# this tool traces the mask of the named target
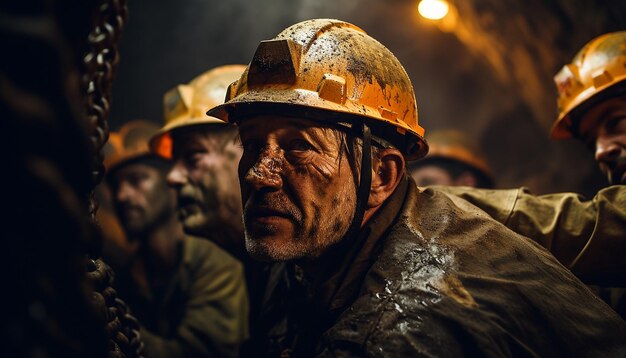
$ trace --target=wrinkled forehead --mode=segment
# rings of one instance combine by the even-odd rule
[[[298,133],[310,136],[319,140],[334,140],[338,139],[342,132],[338,126],[304,118],[281,116],[263,115],[248,117],[240,122],[239,129],[241,137],[252,136],[285,135]]]
[[[176,157],[182,153],[189,149],[217,149],[223,147],[223,144],[233,140],[236,135],[237,131],[234,127],[223,125],[214,125],[208,124],[206,125],[201,125],[185,127],[179,129],[172,132],[173,148],[173,156]]]

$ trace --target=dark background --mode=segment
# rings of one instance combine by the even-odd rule
[[[111,127],[115,130],[126,121],[141,118],[162,122],[162,94],[178,84],[184,83],[214,66],[232,63],[248,63],[259,41],[271,38],[287,26],[311,18],[330,17],[352,22],[386,45],[404,65],[413,82],[418,103],[420,124],[428,131],[456,128],[470,135],[480,143],[494,170],[498,187],[526,186],[536,193],[574,191],[590,196],[605,184],[594,163],[590,152],[578,141],[551,141],[548,134],[556,113],[556,97],[552,77],[589,39],[606,32],[626,29],[626,1],[555,0],[458,0],[453,2],[458,12],[458,19],[455,24],[428,21],[420,18],[417,12],[417,0],[177,0],[130,0],[129,19],[121,43],[121,61],[113,89]]]

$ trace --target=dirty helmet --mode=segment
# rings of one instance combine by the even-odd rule
[[[314,19],[295,24],[282,31],[274,39],[260,42],[251,61],[239,79],[229,86],[224,104],[209,110],[207,114],[237,125],[248,116],[268,114],[305,118],[345,127],[363,138],[360,176],[355,213],[347,235],[353,238],[360,228],[371,185],[371,145],[373,140],[383,145],[390,143],[402,152],[407,160],[418,159],[427,153],[428,147],[424,138],[424,129],[418,124],[418,111],[412,84],[405,70],[393,53],[358,27],[345,21],[330,19]]]
[[[181,128],[198,125],[225,125],[223,121],[217,118],[206,115],[207,110],[223,103],[228,86],[234,81],[240,77],[245,68],[245,65],[232,64],[216,67],[201,74],[187,84],[181,84],[165,93],[163,100],[164,114],[164,125],[153,138],[150,143],[151,150],[156,154],[168,159],[172,159],[172,142],[171,133]]]
[[[285,29],[274,38],[260,43],[250,63],[238,80],[229,86],[225,103],[210,110],[208,114],[228,122],[238,122],[244,114],[261,113],[269,107],[272,113],[283,112],[288,115],[328,120],[353,126],[363,122],[369,126],[374,137],[387,141],[403,152],[407,160],[417,159],[426,154],[428,148],[424,139],[424,129],[418,124],[418,111],[412,84],[405,70],[396,57],[388,49],[357,26],[343,21],[330,19],[316,19],[299,23]]]
[[[551,131],[551,137],[555,139],[562,139],[574,137],[578,137],[578,123],[576,123],[577,115],[602,100],[617,95],[626,93],[626,30],[602,35],[591,40],[575,55],[570,64],[565,65],[554,78],[558,93],[557,107],[558,115]]]

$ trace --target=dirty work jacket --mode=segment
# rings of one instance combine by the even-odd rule
[[[544,249],[530,240],[511,231],[466,201],[454,202],[445,194],[429,189],[420,192],[411,179],[405,178],[394,194],[366,225],[357,240],[343,242],[329,251],[329,257],[320,258],[318,269],[329,267],[323,280],[312,282],[298,267],[288,263],[276,269],[259,322],[266,334],[255,337],[249,342],[258,357],[263,352],[270,356],[424,356],[447,357],[470,356],[493,357],[520,356],[624,356],[626,352],[626,324],[603,302]]]
[[[492,190],[461,187],[432,187],[437,190],[446,192],[466,200],[480,208],[495,219],[519,234],[529,237],[550,251],[561,263],[567,267],[578,277],[586,283],[608,286],[626,286],[626,191],[626,185],[616,185],[601,189],[592,200],[585,201],[580,195],[573,193],[562,193],[537,196],[531,194],[527,188],[503,190]]]
[[[119,282],[119,295],[129,306],[142,325],[140,333],[144,341],[146,357],[237,357],[239,345],[246,337],[248,329],[247,324],[248,302],[242,265],[226,252],[208,240],[188,236],[182,241],[181,261],[165,292],[158,294],[140,288],[127,270],[120,272],[115,279]]]

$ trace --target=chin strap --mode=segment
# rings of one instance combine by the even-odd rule
[[[360,174],[359,185],[357,189],[357,198],[355,212],[350,226],[346,234],[345,238],[354,238],[359,232],[368,200],[370,191],[372,176],[371,170],[372,166],[371,139],[371,132],[369,127],[364,123],[361,124],[362,140],[362,153]]]

